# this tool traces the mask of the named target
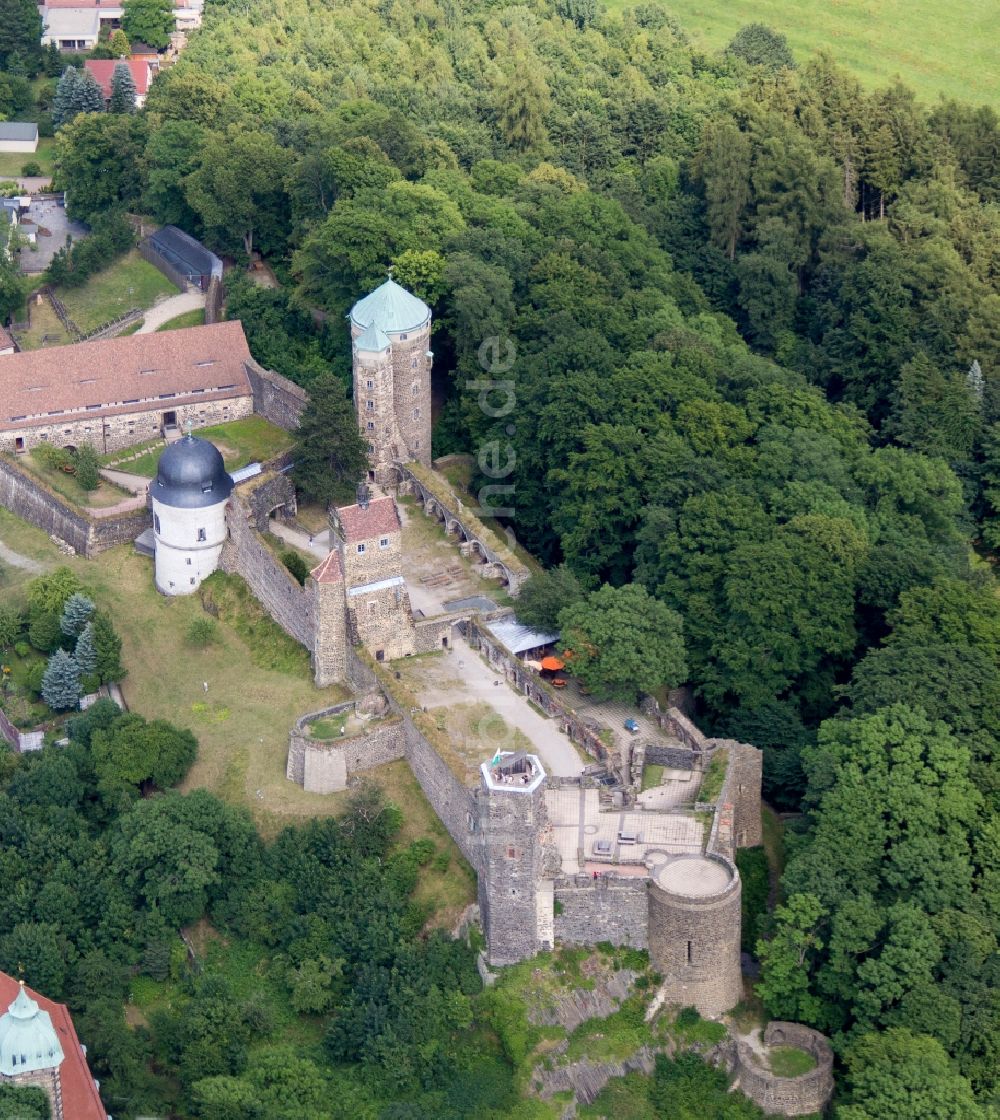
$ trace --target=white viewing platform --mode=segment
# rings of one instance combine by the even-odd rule
[[[489,762],[481,763],[481,771],[486,789],[511,793],[530,793],[536,790],[547,776],[537,756],[522,751],[511,752],[499,752]]]

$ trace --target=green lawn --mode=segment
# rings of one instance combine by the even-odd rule
[[[309,727],[309,734],[314,739],[325,741],[338,739],[343,733],[348,719],[348,711],[339,714],[322,718],[313,722]]]
[[[75,505],[97,509],[116,505],[131,496],[128,491],[102,480],[94,491],[86,491],[77,481],[75,475],[44,465],[33,452],[18,457],[18,465],[38,477],[51,489]]]
[[[94,275],[83,287],[75,289],[56,289],[56,294],[66,306],[69,315],[84,333],[90,331],[132,308],[151,308],[158,296],[177,295],[178,289],[162,273],[140,257],[138,250],[133,250],[106,269]]]
[[[205,321],[205,313],[203,308],[197,308],[196,309],[186,312],[167,322],[157,328],[157,332],[179,329],[196,326],[203,325]]]
[[[786,35],[797,59],[801,62],[820,49],[829,49],[839,64],[852,71],[867,86],[884,85],[898,75],[927,102],[935,102],[939,93],[972,102],[995,104],[1000,96],[1000,69],[995,62],[998,21],[996,0],[886,0],[876,5],[864,0],[734,0],[669,0],[667,6],[696,44],[712,49],[723,48],[742,25],[761,21]],[[607,0],[608,8],[617,9],[634,6],[634,0]]]
[[[267,461],[292,447],[293,440],[289,433],[272,425],[262,417],[255,415],[243,420],[194,430],[197,436],[212,441],[222,452],[227,470],[235,470],[254,461]],[[150,451],[134,460],[120,463],[118,468],[126,472],[151,478],[155,476],[158,462],[164,448],[163,443],[158,441],[150,446]]]
[[[642,791],[644,791],[658,787],[662,783],[665,766],[658,764],[645,764],[643,769],[642,780]]]
[[[54,138],[50,137],[39,138],[38,150],[34,153],[0,153],[0,179],[16,178],[21,176],[21,169],[25,164],[33,162],[40,165],[43,175],[50,176],[53,172]]]
[[[816,1065],[815,1059],[808,1053],[798,1048],[787,1046],[782,1046],[770,1050],[769,1059],[772,1072],[779,1077],[797,1077],[814,1069]]]

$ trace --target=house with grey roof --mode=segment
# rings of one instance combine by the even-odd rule
[[[36,123],[20,122],[0,122],[0,152],[25,153],[34,153],[38,146],[38,127]]]

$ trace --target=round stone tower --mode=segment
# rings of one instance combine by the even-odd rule
[[[703,1016],[715,1018],[734,1007],[742,998],[740,955],[741,933],[741,883],[737,869],[729,860],[715,854],[680,855],[656,865],[650,874],[648,941],[651,964],[664,978],[667,1002],[696,1007]]]
[[[40,1009],[38,1003],[28,995],[22,980],[19,992],[0,1021],[0,1080],[27,1087],[41,1087],[49,1097],[53,1116],[58,1120],[63,1120],[62,1094],[59,1068],[64,1059],[61,1044],[48,1012]]]
[[[226,503],[233,489],[232,479],[226,471],[222,456],[213,443],[188,435],[165,449],[159,460],[157,475],[151,487],[155,546],[155,583],[162,593],[173,596],[193,593],[204,579],[216,569],[226,534]]]
[[[368,441],[373,478],[381,484],[394,481],[392,463],[415,461],[429,465],[431,461],[431,311],[424,302],[390,279],[355,304],[350,313],[353,354],[354,397],[360,428]]]

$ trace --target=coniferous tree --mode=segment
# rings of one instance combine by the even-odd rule
[[[52,105],[52,115],[53,125],[57,128],[71,120],[79,110],[78,102],[79,98],[80,72],[76,67],[67,66],[58,82]]]
[[[81,674],[86,675],[96,672],[97,654],[94,641],[94,632],[92,623],[87,622],[79,635],[74,652],[74,656]]]
[[[130,55],[131,49],[127,35],[120,27],[114,30],[109,38],[108,47],[114,56],[120,58],[126,58]]]
[[[79,667],[73,657],[64,650],[58,648],[49,660],[42,681],[41,695],[44,701],[54,710],[68,710],[76,707],[81,694]]]
[[[107,615],[102,612],[97,612],[91,621],[96,660],[95,671],[100,678],[102,684],[121,680],[126,674],[121,662],[122,643]]]
[[[71,637],[79,635],[87,624],[94,612],[96,606],[91,599],[79,592],[75,592],[65,602],[60,621],[61,630],[66,636]]]
[[[105,98],[100,86],[92,74],[85,69],[80,76],[77,98],[78,112],[103,112],[105,108]]]
[[[297,432],[298,440],[295,451],[295,474],[297,485],[311,499],[325,503],[352,500],[358,482],[364,478],[368,467],[367,446],[359,431],[352,403],[347,396],[342,382],[331,374],[324,374],[311,384],[309,402],[304,412]]]
[[[32,77],[38,72],[42,53],[40,43],[43,30],[40,12],[33,0],[0,0],[0,26],[3,30],[0,36],[0,71],[25,74]]]
[[[136,100],[137,94],[135,82],[128,66],[123,62],[119,62],[115,67],[111,81],[111,94],[108,104],[108,111],[114,113],[134,113],[136,109]]]

